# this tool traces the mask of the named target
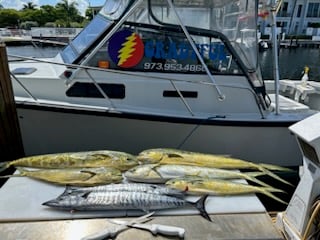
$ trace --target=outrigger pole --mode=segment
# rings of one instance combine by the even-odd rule
[[[272,29],[272,39],[273,53],[274,63],[273,72],[274,76],[275,92],[275,97],[276,115],[280,115],[279,100],[279,72],[278,53],[278,49],[277,32],[276,17],[277,13],[279,10],[282,3],[282,0],[272,0],[271,3],[271,15],[272,25],[271,23]]]
[[[220,89],[217,85],[215,80],[207,66],[198,50],[191,37],[188,31],[181,20],[173,4],[172,0],[167,0],[168,3],[170,7],[173,11],[184,33],[193,49],[198,58],[205,70],[217,92],[219,96],[219,100],[221,100],[221,101],[225,99],[225,95],[222,93]]]

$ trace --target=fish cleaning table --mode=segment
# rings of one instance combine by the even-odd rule
[[[107,218],[116,217],[125,218],[141,215],[141,211],[115,211],[75,212],[61,211],[43,206],[42,203],[57,197],[64,191],[64,187],[57,186],[50,184],[27,178],[10,178],[0,189],[0,239],[57,239],[62,240],[79,239],[84,236],[103,229],[112,224],[101,218]],[[281,239],[279,234],[272,224],[271,220],[264,207],[255,195],[250,195],[246,196],[222,197],[209,197],[206,202],[206,209],[214,222],[209,222],[201,217],[196,209],[190,208],[157,211],[154,220],[150,223],[159,223],[183,227],[186,229],[186,238],[193,239]],[[118,239],[132,239],[132,233],[137,234],[136,239],[150,239],[151,233],[139,230],[131,229],[120,234]],[[198,197],[190,197],[190,200],[196,200]]]

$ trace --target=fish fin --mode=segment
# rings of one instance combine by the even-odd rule
[[[160,166],[160,164],[158,164],[154,165],[151,169],[152,170],[162,179],[163,179],[163,177],[159,171],[157,169],[158,166]]]
[[[90,155],[94,157],[97,159],[100,159],[111,158],[113,157],[109,154],[105,153],[94,153]]]
[[[83,192],[81,195],[82,198],[86,199],[92,191],[86,191],[88,192]]]
[[[212,222],[211,218],[210,217],[206,211],[205,206],[205,202],[208,196],[209,195],[202,195],[204,196],[200,196],[202,197],[194,203],[192,204],[200,211],[200,215],[209,221]]]
[[[77,190],[77,188],[73,186],[69,185],[66,185],[64,192],[59,196],[63,196],[71,194],[75,191]]]
[[[170,158],[182,158],[184,157],[180,155],[175,153],[169,153],[167,156]]]
[[[257,164],[258,165],[256,165],[259,170],[263,172],[267,175],[281,182],[291,186],[295,186],[294,185],[283,179],[277,175],[273,173],[264,167]]]
[[[6,169],[10,166],[10,162],[8,161],[6,162],[0,162],[0,172],[4,171]]]
[[[82,170],[79,172],[83,173],[87,173],[91,175],[87,178],[89,179],[85,179],[88,180],[92,178],[97,175],[96,173],[88,170]]]

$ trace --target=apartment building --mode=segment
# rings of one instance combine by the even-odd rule
[[[279,28],[279,32],[284,33],[288,35],[320,35],[320,31],[315,28],[320,28],[320,0],[284,0],[282,5],[278,13],[277,18],[277,27]],[[260,27],[260,31],[264,34],[267,27],[270,26],[270,19],[266,19],[260,18],[258,22]]]

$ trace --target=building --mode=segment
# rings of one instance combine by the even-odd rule
[[[277,27],[280,28],[279,31],[288,35],[316,35],[320,34],[320,32],[315,28],[320,28],[320,0],[284,0],[279,11],[277,15]],[[271,22],[270,19],[266,19],[260,18],[259,21],[260,30],[264,35],[267,27],[269,27]],[[309,29],[313,27],[315,29]]]

